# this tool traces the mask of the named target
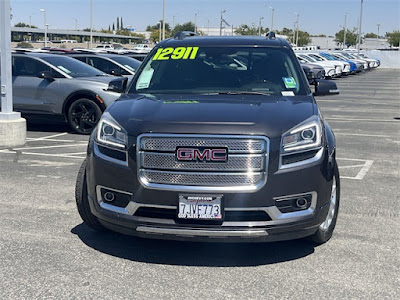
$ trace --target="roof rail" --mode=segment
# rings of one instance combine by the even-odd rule
[[[181,31],[175,34],[174,39],[184,40],[182,39],[189,37],[198,36],[198,34],[194,32],[188,31]]]
[[[276,39],[276,37],[275,32],[271,31],[269,32],[268,32],[266,36],[267,38],[272,40]]]

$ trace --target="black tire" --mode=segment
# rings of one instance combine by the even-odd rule
[[[82,164],[78,173],[76,184],[75,193],[76,202],[78,211],[80,216],[86,225],[93,229],[97,231],[101,231],[102,232],[107,231],[106,228],[101,225],[96,216],[93,215],[90,210],[90,206],[88,200],[87,186],[86,177],[86,159]]]
[[[98,105],[93,101],[89,99],[85,98],[81,98],[72,102],[68,109],[67,115],[67,119],[70,126],[73,130],[81,134],[90,134],[93,130],[99,121],[102,114],[102,111]]]
[[[324,231],[321,227],[322,225],[325,221],[319,226],[317,231],[312,235],[308,238],[313,242],[318,245],[325,243],[331,238],[336,225],[337,220],[338,216],[340,200],[340,181],[339,172],[337,164],[335,164],[334,172],[334,176],[336,183],[336,202],[334,214],[331,222],[329,226]]]

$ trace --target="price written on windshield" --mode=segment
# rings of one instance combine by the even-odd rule
[[[198,51],[199,47],[178,47],[176,48],[169,47],[165,48],[159,48],[153,58],[153,60],[167,60],[171,59],[175,60],[182,59],[195,59]]]

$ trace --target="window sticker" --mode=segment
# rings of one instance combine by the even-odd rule
[[[297,85],[295,79],[292,77],[282,77],[284,83],[286,88],[292,89],[297,88]]]
[[[283,91],[281,92],[282,96],[294,96],[294,95],[293,91]]]
[[[159,48],[154,56],[152,60],[166,60],[173,59],[171,60],[186,59],[195,59],[198,51],[199,47],[178,47],[176,48],[168,47],[166,48]]]
[[[147,70],[143,70],[136,84],[136,88],[137,90],[141,89],[145,89],[149,87],[154,71],[154,69],[151,69],[151,68]]]

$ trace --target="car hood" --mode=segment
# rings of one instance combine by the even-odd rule
[[[304,63],[300,65],[308,67],[311,69],[315,69],[321,70],[325,69],[321,66],[316,64],[310,63]]]
[[[108,85],[109,82],[118,78],[120,78],[121,77],[111,76],[105,75],[107,76],[103,76],[87,77],[82,77],[76,78],[74,79],[89,81],[93,82],[97,82],[104,83]]]
[[[304,120],[317,113],[317,109],[313,96],[287,96],[229,95],[164,95],[160,96],[154,95],[136,95],[132,98],[124,96],[114,103],[108,110],[117,122],[131,135],[136,136],[142,133],[150,132],[163,133],[229,134],[262,135],[271,138],[279,137],[285,132]]]

